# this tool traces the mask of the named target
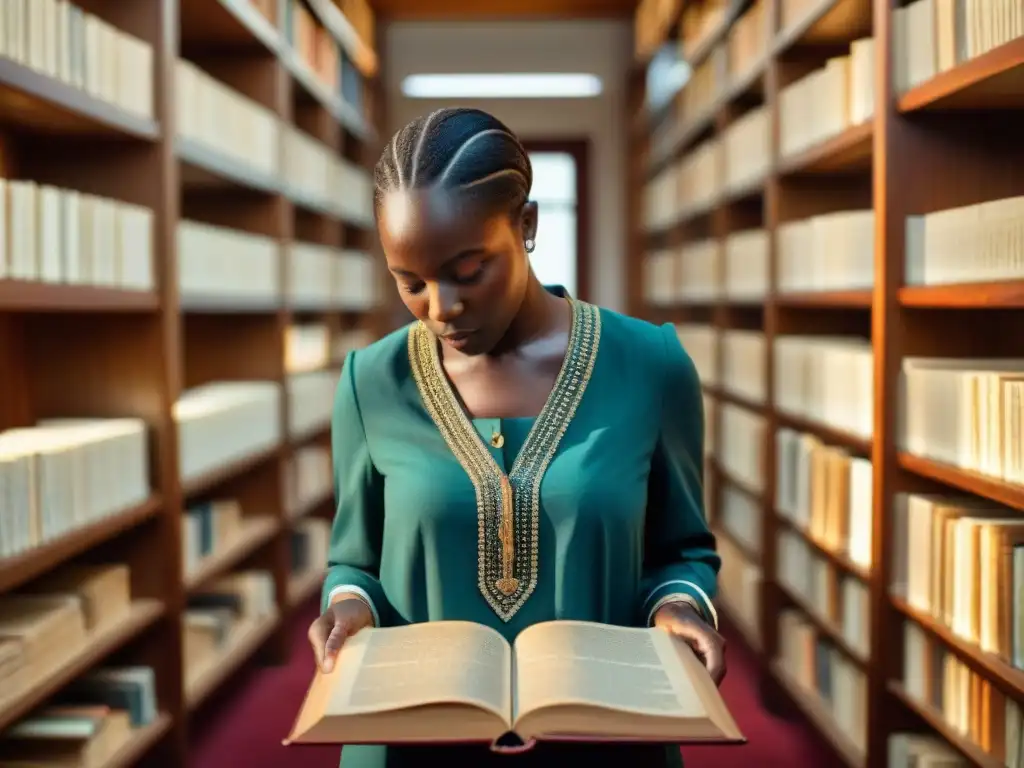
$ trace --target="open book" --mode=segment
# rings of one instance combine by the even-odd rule
[[[558,621],[538,624],[523,631],[511,647],[497,631],[473,622],[447,621],[362,631],[347,640],[330,674],[316,674],[286,744],[370,744],[490,742],[495,750],[526,748],[536,741],[617,741],[677,743],[695,742],[744,743],[744,739],[704,666],[684,642],[659,629],[624,628],[586,622]]]

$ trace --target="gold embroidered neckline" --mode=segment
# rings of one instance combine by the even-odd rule
[[[478,587],[492,609],[504,621],[509,621],[535,590],[539,571],[538,548],[541,480],[577,410],[592,373],[599,346],[600,332],[600,312],[594,305],[570,299],[572,322],[566,353],[554,386],[507,475],[503,472],[466,413],[445,374],[436,339],[421,322],[409,329],[408,350],[412,373],[426,409],[451,450],[468,475],[475,489],[478,517]]]

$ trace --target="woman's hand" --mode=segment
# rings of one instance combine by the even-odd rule
[[[364,601],[354,596],[343,595],[334,601],[322,615],[313,622],[309,629],[308,635],[320,670],[325,674],[332,671],[337,656],[347,638],[355,634],[362,629],[374,626],[374,619],[369,607]]]
[[[726,641],[711,625],[704,620],[693,606],[684,602],[672,602],[662,606],[656,613],[653,620],[653,625],[685,641],[704,663],[716,685],[720,684],[726,673],[725,651]]]

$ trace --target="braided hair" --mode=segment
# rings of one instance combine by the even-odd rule
[[[465,108],[445,108],[416,119],[397,132],[383,152],[375,168],[374,208],[377,212],[383,198],[389,192],[434,187],[464,195],[482,202],[491,209],[517,213],[527,201],[532,183],[532,170],[528,154],[516,136],[498,119],[481,110]]]

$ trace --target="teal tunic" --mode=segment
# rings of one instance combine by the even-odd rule
[[[332,438],[337,510],[332,529],[324,606],[335,591],[352,590],[370,601],[380,627],[438,620],[467,620],[493,627],[511,641],[528,625],[556,619],[577,619],[626,626],[647,626],[652,608],[670,597],[688,595],[711,621],[719,560],[703,511],[702,470],[704,423],[698,375],[671,325],[659,326],[572,300],[574,322],[564,366],[543,412],[536,418],[468,419],[443,373],[437,343],[419,323],[408,326],[347,357],[336,394]],[[502,767],[529,768],[577,759],[603,764],[657,766],[680,765],[678,749],[646,746],[543,746],[520,756],[496,756]],[[395,747],[352,745],[343,749],[343,768],[421,765],[424,758],[479,767],[493,761],[487,747]],[[502,519],[513,521],[514,555],[510,564],[502,545]],[[510,486],[514,502],[503,518],[503,489]]]

